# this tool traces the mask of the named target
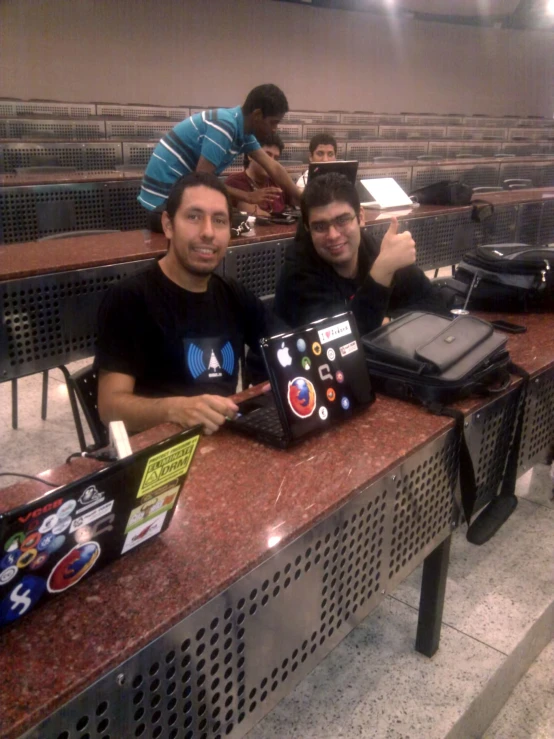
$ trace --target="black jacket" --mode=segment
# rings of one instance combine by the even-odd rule
[[[374,281],[369,272],[379,252],[379,247],[370,236],[362,231],[359,253],[359,267],[358,278],[352,279],[342,277],[316,253],[309,234],[298,236],[294,243],[288,247],[276,288],[274,312],[291,327],[297,327],[315,320],[350,310],[354,313],[360,333],[365,334],[380,326],[385,316],[394,316],[412,309],[447,314],[445,302],[439,291],[418,267],[410,266],[398,270],[390,288],[385,287]]]

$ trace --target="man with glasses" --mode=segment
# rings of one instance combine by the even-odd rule
[[[307,185],[302,198],[301,207],[304,229],[300,230],[295,242],[287,251],[284,265],[277,284],[274,308],[276,314],[293,328],[317,319],[349,310],[353,311],[362,335],[380,326],[386,317],[410,310],[419,310],[446,313],[446,306],[439,291],[416,265],[416,246],[410,232],[398,233],[398,221],[394,217],[379,247],[361,228],[362,211],[355,187],[343,175],[330,174],[317,177]]]

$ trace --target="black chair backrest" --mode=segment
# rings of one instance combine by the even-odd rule
[[[94,445],[100,447],[106,446],[109,442],[109,436],[107,428],[103,424],[99,415],[97,402],[98,380],[98,374],[92,364],[72,374],[68,381],[71,385],[79,401],[82,410],[90,429],[94,441]]]

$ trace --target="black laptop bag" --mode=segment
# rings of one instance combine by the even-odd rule
[[[447,290],[453,298],[453,305],[462,306],[471,288],[468,305],[471,309],[494,310],[510,312],[535,312],[554,309],[554,245],[535,247],[523,244],[492,244],[479,247],[465,255],[459,264],[453,277],[436,281],[442,288]]]
[[[432,404],[446,405],[476,393],[499,392],[510,383],[509,367],[510,359],[506,347],[506,337],[495,331],[491,324],[473,316],[460,316],[453,319],[431,313],[410,312],[362,337],[366,360],[372,381],[376,390],[387,394],[406,399],[416,399],[427,405]]]
[[[420,400],[432,413],[454,417],[460,438],[460,486],[461,500],[455,503],[462,510],[468,526],[467,539],[474,544],[482,544],[489,540],[511,514],[517,505],[517,499],[514,493],[522,430],[524,403],[528,378],[527,373],[512,363],[506,348],[506,337],[495,330],[491,324],[473,316],[459,316],[453,319],[429,313],[411,312],[362,337],[362,342],[373,387],[379,392],[401,398]],[[510,371],[525,378],[519,391],[516,421],[499,494],[472,520],[475,510],[477,489],[474,468],[464,431],[464,413],[447,405],[473,394],[492,394],[502,392],[510,383]]]

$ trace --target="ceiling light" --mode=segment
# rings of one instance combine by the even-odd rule
[[[554,15],[554,0],[548,0],[546,8],[546,12],[549,14]]]

